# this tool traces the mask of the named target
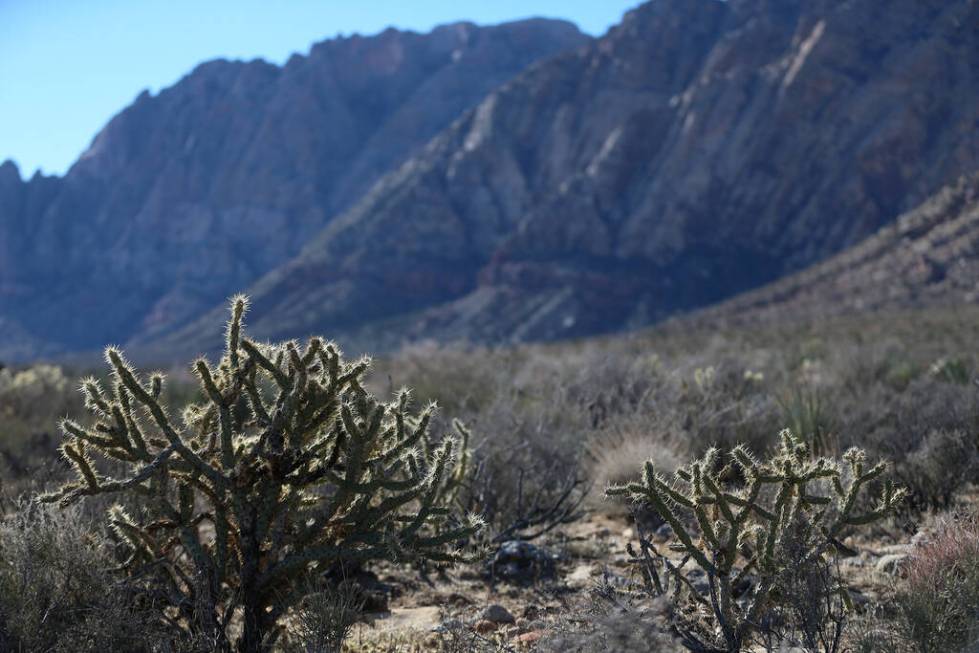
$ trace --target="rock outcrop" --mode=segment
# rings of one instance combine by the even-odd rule
[[[110,125],[65,180],[33,179],[16,203],[39,206],[0,257],[5,292],[0,311],[40,339],[68,333],[70,347],[95,346],[110,338],[157,352],[218,349],[220,334],[211,329],[221,296],[247,285],[254,300],[252,334],[278,339],[319,332],[374,351],[419,338],[503,342],[575,337],[636,327],[732,297],[812,265],[859,243],[979,165],[979,2],[972,0],[653,0],[637,7],[603,38],[569,49],[582,38],[569,27],[537,22],[504,39],[510,53],[538,44],[534,24],[553,38],[527,70],[507,81],[488,64],[471,64],[487,83],[464,94],[472,107],[453,122],[448,107],[436,123],[421,123],[436,92],[424,80],[439,79],[446,98],[458,95],[444,59],[471,60],[491,33],[458,26],[423,37],[386,33],[372,39],[331,43],[280,69],[259,63],[205,65],[177,87],[194,91],[142,98]],[[426,67],[408,44],[439,52],[437,73],[407,74]],[[134,172],[146,156],[158,162],[148,174]],[[329,75],[312,74],[319,60],[332,62]],[[200,115],[208,116],[206,131],[188,129]],[[119,210],[103,210],[105,193]]]
[[[186,322],[298,253],[301,246],[383,175],[395,169],[491,91],[539,60],[590,41],[570,22],[536,19],[488,27],[464,23],[442,26],[425,35],[391,29],[370,37],[352,36],[317,43],[306,56],[295,55],[281,67],[261,61],[210,61],[155,96],[145,92],[108,123],[64,178],[36,176],[24,183],[12,163],[0,166],[0,321],[17,325],[53,350],[98,349],[107,342],[126,342],[137,334],[152,338]],[[0,357],[10,355],[13,340],[0,345]]]
[[[637,326],[715,302],[795,271],[854,245],[963,174],[979,168],[979,4],[973,0],[915,0],[848,2],[801,0],[653,0],[634,10],[603,39],[530,69],[492,94],[317,236],[296,259],[268,274],[254,286],[256,330],[271,337],[317,331],[340,335],[353,344],[397,346],[399,339],[430,338],[501,342],[578,336]],[[192,338],[196,325],[181,334]]]
[[[822,319],[836,315],[929,308],[951,308],[979,304],[979,173],[960,179],[870,238],[823,263],[679,320],[677,324],[721,325],[796,322]]]

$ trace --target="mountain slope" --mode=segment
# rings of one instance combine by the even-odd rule
[[[825,318],[833,315],[886,310],[959,306],[979,303],[979,173],[960,179],[870,238],[823,263],[678,321],[682,323],[714,324],[801,321]]]
[[[820,1],[814,0],[652,0],[629,14],[620,26],[586,48],[544,62],[500,88],[326,228],[295,259],[263,277],[250,291],[256,301],[251,332],[274,338],[319,331],[376,347],[424,337],[498,342],[575,336],[636,326],[728,297],[820,260],[864,239],[962,174],[979,168],[979,5],[975,0]],[[216,312],[158,345],[212,347],[215,341],[201,335]]]
[[[341,38],[316,44],[307,56],[294,56],[282,67],[260,62],[209,61],[155,97],[145,92],[104,128],[64,178],[36,176],[24,183],[11,163],[0,169],[0,334],[12,338],[0,347],[0,356],[9,355],[29,332],[35,352],[96,348],[109,341],[127,341],[135,334],[162,335],[296,254],[303,243],[365,192],[381,175],[392,170],[486,94],[536,61],[590,40],[568,22],[537,19],[489,27],[463,23],[439,27],[427,35],[389,30],[375,36]]]

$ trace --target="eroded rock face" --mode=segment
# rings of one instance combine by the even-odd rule
[[[336,72],[323,84],[307,70],[315,58],[275,70],[261,64],[236,64],[234,75],[211,69],[194,75],[195,99],[213,95],[214,134],[240,132],[238,107],[267,106],[276,119],[250,126],[252,137],[237,150],[175,137],[156,174],[110,187],[138,219],[111,256],[92,270],[86,267],[100,243],[62,217],[33,220],[25,249],[37,264],[22,277],[34,293],[10,308],[42,325],[53,315],[45,306],[74,306],[79,315],[92,307],[59,285],[64,277],[92,279],[126,301],[74,327],[75,343],[110,337],[163,351],[214,349],[220,341],[210,314],[193,322],[213,298],[251,281],[253,333],[274,338],[325,332],[351,346],[378,349],[421,338],[508,342],[578,336],[638,326],[730,297],[835,254],[872,234],[979,164],[979,7],[975,0],[730,0],[652,0],[633,11],[603,39],[540,62],[487,95],[391,173],[371,178],[387,164],[363,153],[318,160],[318,152],[344,153],[346,135],[358,133],[360,112],[330,112],[340,131],[318,131],[312,107],[334,106],[341,88],[349,92],[350,106],[365,107],[389,91],[357,96],[355,81],[367,76],[385,90],[409,47],[384,34],[368,57],[349,43],[351,76]],[[86,181],[68,202],[61,193],[41,213],[46,216],[87,215],[87,223],[119,226],[119,218],[99,210],[98,190],[126,173],[125,159],[148,143],[132,138],[132,150],[100,146],[63,183]],[[139,99],[130,111],[146,121],[111,125],[106,132],[127,134],[180,114],[180,104],[154,115],[161,97]],[[396,142],[416,125],[408,119],[364,138]],[[266,99],[267,85],[245,80],[293,77],[289,94]],[[47,273],[54,301],[29,301]],[[57,274],[49,275],[51,257],[71,244]],[[187,187],[206,199],[194,203],[167,189]],[[246,191],[247,201],[217,202]],[[288,251],[306,242],[302,253],[289,259]],[[451,30],[438,38],[460,38]]]
[[[979,303],[979,173],[962,177],[856,246],[822,263],[689,317],[686,322],[703,325],[743,324],[808,320],[834,315],[931,307],[954,307]]]
[[[233,62],[219,60],[202,64],[178,83],[154,96],[144,92],[95,137],[91,146],[63,178],[37,176],[24,183],[13,164],[0,165],[0,317],[14,321],[36,337],[66,349],[97,348],[109,341],[127,341],[133,334],[158,335],[185,322],[299,252],[301,244],[364,193],[380,176],[393,170],[489,92],[535,62],[589,41],[569,22],[530,19],[488,28],[463,23],[439,27],[427,35],[389,30],[372,37],[355,36],[320,42],[305,56],[294,56],[282,67],[261,61]]]
[[[501,342],[576,336],[639,325],[716,301],[771,280],[859,242],[963,173],[979,168],[979,4],[971,0],[874,2],[655,0],[636,9],[608,35],[588,47],[536,66],[495,92],[329,227],[297,258],[254,285],[258,331],[272,336],[318,330],[346,336],[348,342],[374,347],[401,338],[427,337]]]

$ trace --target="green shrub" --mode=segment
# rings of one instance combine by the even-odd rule
[[[824,402],[820,394],[815,390],[805,387],[798,387],[778,398],[778,403],[781,410],[783,423],[788,425],[789,429],[806,443],[815,455],[826,455],[829,451],[829,439],[832,432],[832,426],[824,406]]]
[[[124,567],[133,575],[152,576],[164,589],[168,619],[184,626],[191,636],[213,641],[216,650],[263,651],[272,647],[281,632],[280,620],[305,597],[301,578],[344,564],[374,560],[454,562],[462,558],[455,544],[473,534],[480,524],[473,518],[458,520],[448,510],[466,467],[465,445],[449,437],[436,444],[428,433],[433,405],[416,415],[409,412],[409,394],[401,390],[391,403],[381,403],[362,387],[369,360],[346,363],[335,345],[313,337],[302,350],[293,342],[266,346],[244,338],[241,331],[246,299],[235,297],[224,356],[215,368],[202,359],[193,363],[207,401],[186,406],[179,421],[161,401],[163,375],[142,379],[116,348],[105,350],[115,383],[105,392],[93,378],[82,383],[88,407],[98,420],[91,429],[65,419],[63,453],[77,470],[77,479],[44,499],[69,504],[85,496],[120,494],[142,507],[132,514],[118,504],[109,511],[109,524],[130,553]],[[105,476],[90,456],[91,451],[112,462],[118,476]]]
[[[677,471],[673,483],[656,474],[653,460],[645,463],[642,481],[608,489],[610,496],[625,496],[652,507],[670,526],[677,540],[670,546],[684,557],[678,564],[661,555],[643,570],[659,594],[670,591],[678,609],[675,627],[687,646],[693,650],[735,653],[751,645],[779,597],[775,591],[784,570],[788,542],[805,547],[791,557],[800,568],[817,563],[839,542],[845,528],[873,523],[892,513],[905,494],[887,482],[876,506],[867,513],[857,514],[858,498],[865,486],[884,474],[884,462],[867,469],[863,452],[854,448],[843,454],[847,465],[825,458],[812,459],[806,445],[786,430],[781,433],[781,450],[765,463],[757,462],[744,446],[733,449],[730,463],[722,466],[718,450],[709,450],[704,457]],[[843,586],[827,587],[849,605],[849,596]],[[699,528],[695,531],[681,516],[689,514]],[[799,524],[804,530],[800,537],[793,532]]]
[[[0,416],[7,418],[27,419],[39,416],[45,418],[60,409],[64,409],[73,405],[71,383],[60,367],[46,364],[40,364],[22,370],[16,371],[6,368],[0,369]]]
[[[45,363],[18,370],[0,368],[0,459],[3,463],[6,482],[18,481],[31,475],[38,464],[44,463],[50,454],[55,437],[50,431],[57,418],[81,409],[82,402],[74,388],[75,382],[68,377],[62,368]]]
[[[968,385],[971,375],[967,365],[961,358],[949,358],[943,357],[934,362],[929,370],[929,374],[933,377],[944,382],[960,385]]]

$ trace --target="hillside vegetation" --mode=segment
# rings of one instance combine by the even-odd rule
[[[297,600],[286,604],[270,643],[282,651],[777,650],[789,644],[807,651],[971,651],[979,609],[974,544],[979,479],[979,390],[975,384],[979,311],[961,310],[852,316],[803,325],[671,333],[667,330],[614,339],[512,349],[445,349],[422,344],[377,361],[366,388],[397,412],[398,388],[412,386],[411,405],[421,406],[438,397],[440,405],[427,429],[438,438],[462,427],[464,476],[451,494],[451,513],[476,513],[486,525],[450,536],[470,553],[450,568],[410,556],[353,557],[294,578]],[[12,650],[213,650],[215,631],[193,626],[196,610],[182,613],[178,594],[154,595],[153,576],[134,572],[133,536],[105,526],[102,491],[86,484],[85,472],[62,492],[96,495],[69,508],[39,508],[31,499],[73,479],[81,442],[117,436],[83,419],[77,376],[85,371],[29,366],[0,372],[5,520],[0,528],[0,636]],[[746,454],[760,465],[773,455],[813,461],[812,488],[797,497],[834,494],[823,475],[839,473],[843,488],[866,473],[865,486],[820,543],[820,530],[798,530],[789,512],[782,518],[767,567],[745,569],[712,596],[712,542],[727,532],[707,513],[663,514],[663,505],[603,496],[606,486],[632,483],[639,490],[646,459],[657,472],[692,480],[690,461],[735,493],[750,491],[729,463]],[[133,418],[150,443],[154,412],[136,408],[147,401],[196,406],[174,425],[190,420],[203,434],[229,418],[228,426],[262,434],[262,417],[290,394],[250,417],[228,402],[229,413],[208,413],[236,388],[235,365],[245,373],[265,356],[271,382],[254,385],[271,402],[277,383],[299,388],[296,362],[315,359],[322,344],[305,351],[290,345],[277,351],[242,347],[239,361],[189,370],[174,369],[158,390],[151,376],[116,374],[91,381],[108,390],[140,382],[149,394],[120,415],[126,425]],[[122,493],[126,518],[141,529],[153,527],[153,495]],[[243,622],[228,579],[230,605],[215,612],[231,647]],[[66,412],[78,422],[67,429],[71,463],[58,457],[55,429]],[[695,566],[689,558],[681,576],[670,570],[685,560],[672,545],[702,546],[708,556]],[[125,478],[123,468],[96,460],[85,463],[101,479]],[[354,388],[342,403],[350,418],[371,413]],[[355,424],[323,430],[324,461],[312,465],[335,464],[329,440]],[[141,547],[156,542],[139,556],[167,555],[166,538],[136,538]],[[215,547],[214,530],[195,526],[204,552]],[[736,615],[749,597],[757,598],[744,628]],[[218,479],[195,484],[213,502]],[[111,417],[90,387],[88,406]],[[784,448],[786,427],[804,448]],[[151,489],[153,473],[131,468]],[[775,495],[759,494],[759,505],[772,507]],[[809,510],[822,511],[822,499],[809,498]],[[436,444],[418,448],[427,461]],[[221,470],[219,440],[213,469]],[[174,462],[176,481],[187,473]]]

